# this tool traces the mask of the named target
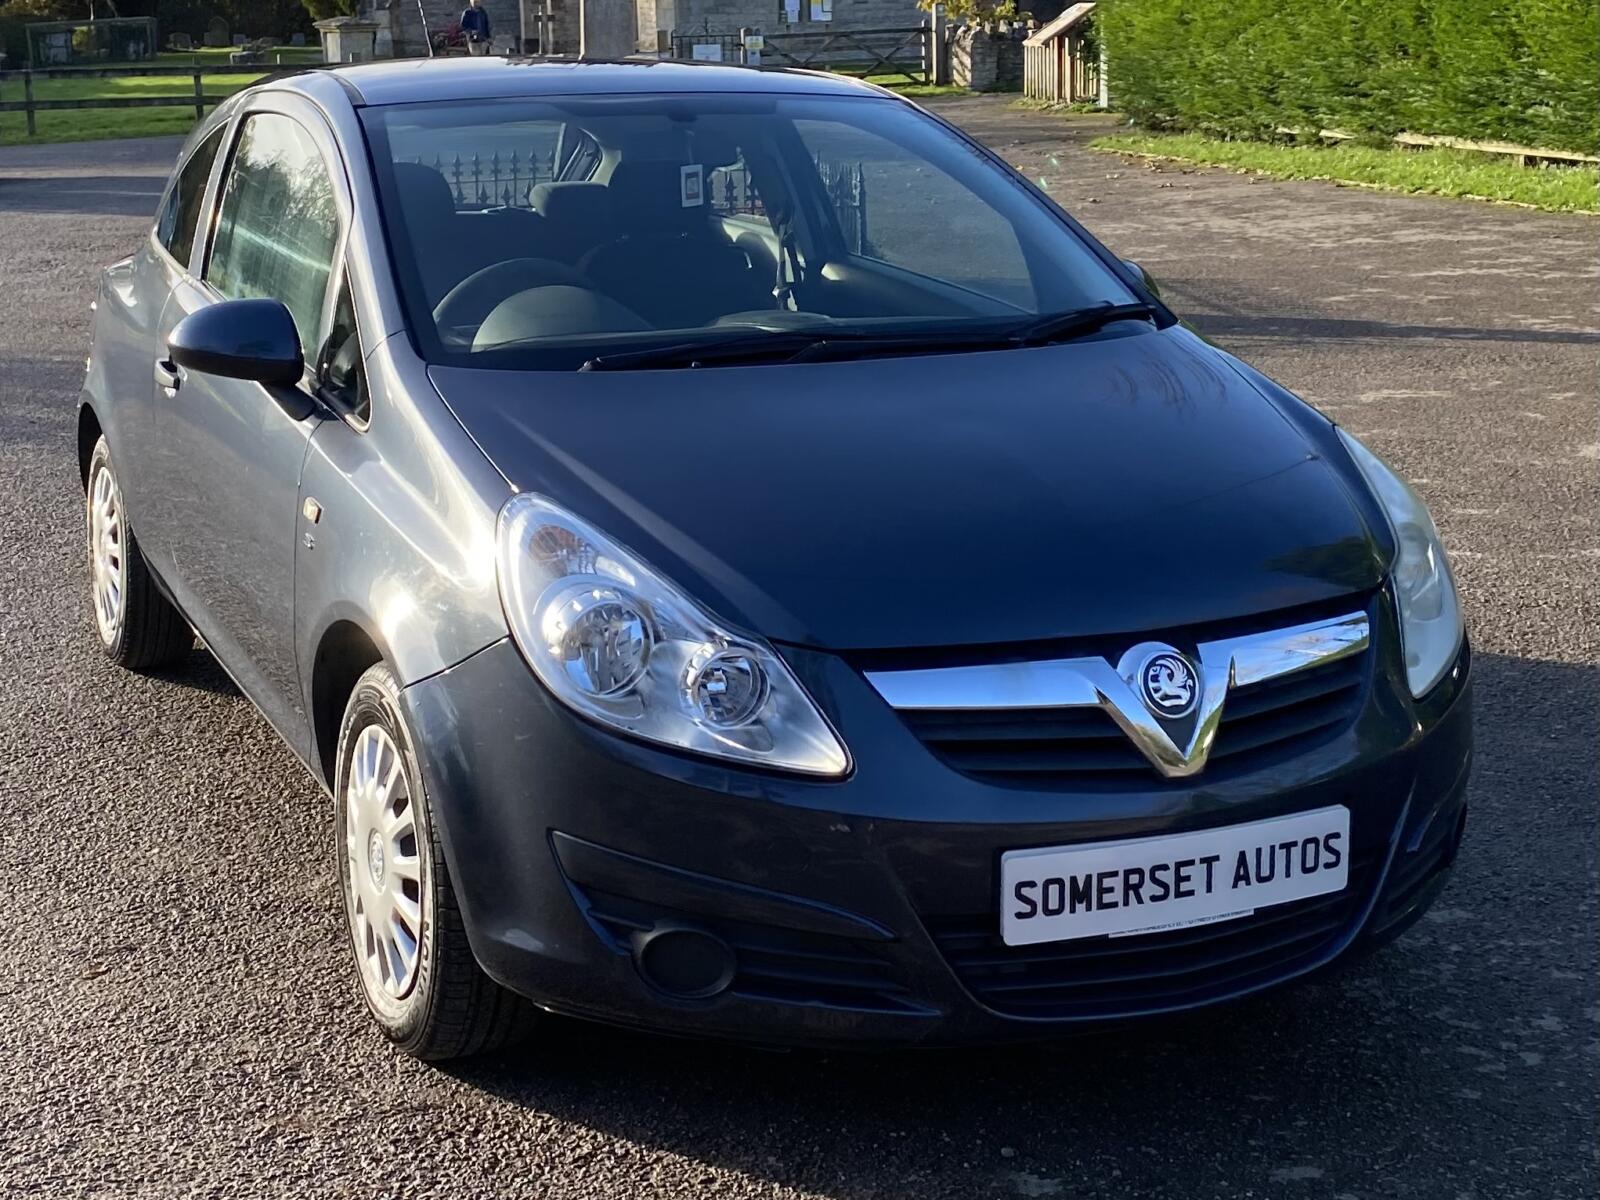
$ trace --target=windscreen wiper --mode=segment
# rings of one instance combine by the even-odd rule
[[[588,359],[580,371],[688,368],[719,365],[816,362],[897,354],[936,353],[953,350],[1004,349],[1043,345],[1090,333],[1116,320],[1154,318],[1156,310],[1142,303],[1108,304],[1031,319],[1020,326],[980,330],[929,330],[895,334],[817,329],[754,333],[603,355]]]
[[[1046,315],[1003,330],[925,332],[900,335],[840,335],[819,334],[812,345],[800,348],[785,362],[820,361],[894,353],[935,353],[947,350],[980,350],[1031,347],[1064,341],[1093,332],[1114,321],[1132,319],[1154,319],[1157,310],[1139,301],[1121,304],[1108,303],[1084,309]]]
[[[896,333],[810,329],[749,334],[604,355],[587,360],[579,370],[589,371],[711,366],[769,362],[790,363],[902,353],[931,353],[954,347],[968,348],[985,347],[1004,348],[1008,343],[1008,331],[933,330]]]
[[[1146,303],[1136,301],[1119,304],[1108,303],[1073,311],[1047,315],[1010,330],[1009,340],[1019,346],[1036,346],[1067,340],[1093,332],[1114,321],[1132,319],[1155,319],[1158,311]]]
[[[817,342],[823,335],[816,332],[785,331],[781,332],[749,333],[730,337],[714,338],[602,355],[586,360],[579,370],[592,371],[669,368],[690,368],[702,365],[729,364],[736,362],[785,361],[797,352]]]

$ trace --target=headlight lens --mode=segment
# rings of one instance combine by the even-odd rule
[[[541,497],[523,493],[506,502],[498,521],[498,574],[500,594],[515,641],[534,672],[558,699],[587,717],[640,738],[755,765],[827,776],[843,775],[850,765],[843,745],[784,662],[763,642],[728,631],[684,593],[592,526]]]
[[[1456,660],[1463,637],[1463,620],[1451,570],[1435,526],[1423,502],[1410,486],[1354,437],[1340,428],[1339,436],[1384,508],[1394,533],[1397,551],[1391,574],[1398,607],[1408,684],[1414,697],[1420,698],[1435,687]]]

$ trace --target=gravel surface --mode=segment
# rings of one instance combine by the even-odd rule
[[[1479,747],[1468,842],[1453,881],[1430,917],[1401,942],[1338,979],[1196,1017],[1044,1049],[861,1056],[759,1053],[554,1022],[530,1051],[442,1070],[396,1058],[359,1012],[337,907],[330,807],[316,786],[202,652],[170,678],[140,678],[111,669],[94,650],[80,551],[72,430],[96,270],[136,244],[176,147],[172,140],[0,149],[0,1091],[0,1194],[49,1196],[1028,1197],[1583,1197],[1595,1195],[1597,667],[1596,221],[1127,162],[1081,149],[1096,123],[1020,113],[986,98],[941,105],[1045,186],[1117,250],[1143,261],[1194,325],[1343,419],[1418,483],[1452,547],[1477,644]]]

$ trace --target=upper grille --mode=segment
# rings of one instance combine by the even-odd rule
[[[991,912],[980,916],[925,918],[925,923],[945,958],[967,989],[988,1007],[1011,1016],[1047,1019],[1096,1019],[1163,1011],[1235,995],[1287,978],[1320,963],[1353,926],[1365,907],[1382,858],[1370,851],[1353,857],[1346,887],[1342,892],[1262,909],[1246,917],[1188,928],[1128,937],[1099,937],[1008,948],[996,933],[998,918]]]
[[[1164,779],[1102,708],[1054,707],[1013,709],[902,709],[900,715],[924,743],[954,769],[993,782],[1048,786],[1054,780],[1145,786]],[[1208,778],[1251,772],[1296,754],[1342,730],[1360,709],[1372,657],[1371,650],[1274,679],[1235,688],[1227,696],[1206,773]]]

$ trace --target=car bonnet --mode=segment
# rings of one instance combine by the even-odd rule
[[[449,406],[514,488],[543,494],[599,525],[730,623],[779,641],[843,650],[1012,643],[1183,626],[1320,602],[1370,589],[1381,579],[1381,555],[1339,478],[1275,406],[1187,330],[1144,330],[1042,348],[826,363],[621,372],[515,372],[434,366],[429,374]]]

